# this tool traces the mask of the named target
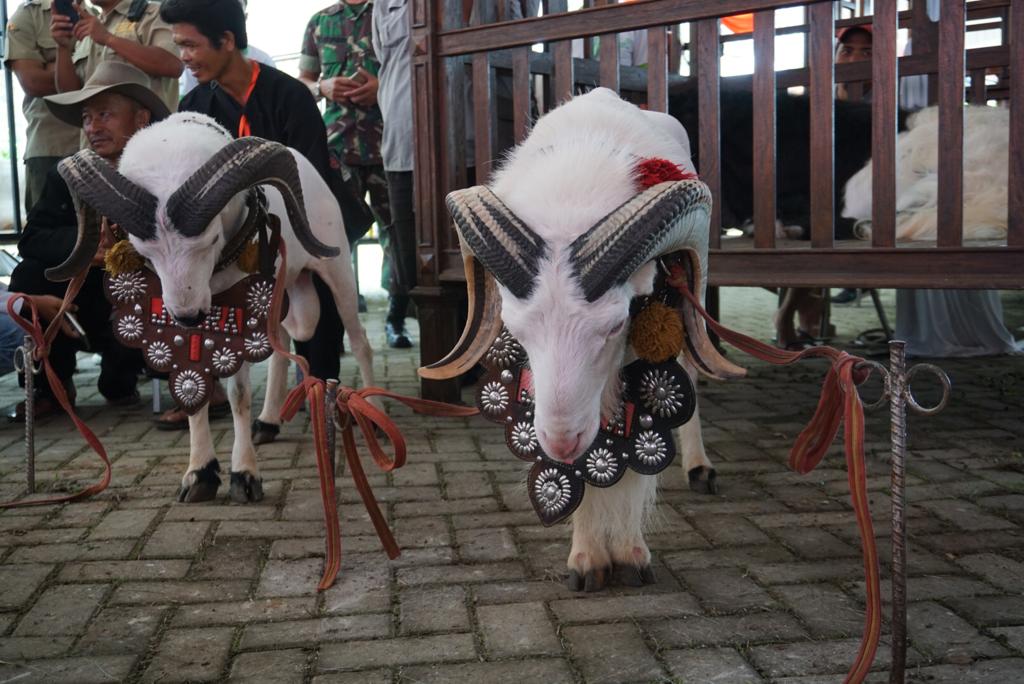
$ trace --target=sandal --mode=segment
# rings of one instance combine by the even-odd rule
[[[796,339],[785,342],[780,339],[776,345],[788,351],[801,351],[810,347],[817,346],[820,341],[812,335],[806,331],[801,329],[796,330],[797,335]]]

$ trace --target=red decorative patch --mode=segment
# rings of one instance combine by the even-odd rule
[[[678,165],[661,158],[649,158],[638,163],[635,168],[635,177],[639,190],[643,190],[664,182],[684,180],[697,178],[696,174],[685,171]]]

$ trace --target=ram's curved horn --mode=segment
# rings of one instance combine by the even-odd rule
[[[306,215],[298,169],[292,152],[285,145],[255,137],[245,137],[231,142],[221,149],[191,176],[167,201],[166,211],[176,230],[185,236],[192,237],[201,234],[233,196],[255,185],[269,184],[277,188],[283,197],[290,222],[299,241],[310,254],[320,257],[338,256],[340,249],[322,243],[312,232]]]
[[[100,226],[96,216],[87,216],[86,207],[90,207],[128,233],[144,240],[152,239],[155,234],[155,213],[157,201],[154,196],[122,175],[110,164],[91,150],[83,150],[57,164],[58,172],[67,184],[75,203],[78,217],[78,238],[72,252],[61,265],[46,270],[46,276],[52,280],[68,280],[87,266],[95,254],[100,241]]]
[[[467,320],[463,333],[456,345],[446,357],[417,371],[423,379],[440,380],[453,378],[470,370],[486,352],[502,329],[500,296],[495,279],[473,255],[463,247],[463,259],[467,284],[468,302]]]
[[[547,246],[543,239],[527,226],[486,186],[475,186],[470,188],[454,191],[447,196],[446,201],[462,243],[482,264],[492,276],[518,298],[525,299],[532,293],[539,268],[539,260],[546,254]]]
[[[78,237],[70,255],[60,265],[46,269],[44,273],[47,279],[56,282],[71,280],[80,272],[90,267],[92,259],[95,255],[101,241],[99,216],[87,206],[82,204],[73,195],[73,200],[75,204],[78,229]]]
[[[712,199],[708,187],[697,179],[661,183],[646,189],[618,207],[570,245],[570,262],[587,301],[594,302],[612,287],[624,284],[642,265],[662,255],[685,250],[690,256],[690,288],[701,298],[704,294],[710,215]],[[725,359],[709,340],[704,323],[692,306],[683,305],[683,317],[687,332],[687,354],[695,365],[706,374],[719,378],[740,377],[746,371]]]
[[[713,378],[721,380],[744,377],[747,370],[731,362],[722,355],[708,337],[705,322],[696,308],[685,301],[680,309],[686,333],[684,353],[690,362],[702,373]],[[687,249],[682,251],[690,258],[685,262],[688,288],[703,300],[705,286],[704,277],[705,271],[701,270],[702,263],[706,265],[706,258],[702,261],[701,254],[692,249]]]

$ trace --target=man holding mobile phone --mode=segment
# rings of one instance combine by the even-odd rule
[[[92,0],[92,4],[100,9],[99,16],[94,15],[78,0],[72,6],[78,18],[58,12],[58,0],[54,0],[50,28],[52,37],[57,46],[56,77],[57,90],[62,93],[80,89],[101,63],[111,60],[125,62],[143,71],[151,80],[153,91],[159,95],[170,112],[176,111],[178,101],[178,79],[182,72],[182,65],[172,38],[169,25],[161,20],[159,14],[160,3],[143,0]]]
[[[408,294],[396,287],[395,241],[390,238],[392,219],[381,151],[383,120],[377,101],[379,63],[372,47],[372,28],[373,0],[345,0],[331,5],[313,15],[307,25],[300,53],[300,79],[307,84],[316,99],[325,101],[324,121],[327,129],[328,147],[334,164],[351,174],[349,181],[360,199],[367,194],[380,231],[381,242],[392,278],[389,284],[389,310],[386,323],[387,345],[396,348],[408,348],[412,346],[405,329],[404,321],[408,304]],[[350,232],[348,236],[352,244],[363,235]]]
[[[57,92],[55,84],[55,71],[57,47],[50,32],[51,4],[49,0],[28,0],[11,15],[8,25],[3,62],[17,78],[25,95],[23,110],[27,125],[24,155],[25,171],[24,195],[26,215],[40,196],[48,171],[62,158],[79,150],[79,130],[61,121],[50,114],[42,98]]]

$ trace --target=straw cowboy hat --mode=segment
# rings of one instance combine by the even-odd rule
[[[127,97],[137,102],[151,113],[151,122],[156,122],[169,116],[170,112],[165,104],[150,88],[150,79],[144,72],[127,63],[115,61],[107,61],[100,64],[92,75],[80,90],[48,96],[44,98],[51,113],[59,119],[78,128],[82,126],[81,111],[86,101],[100,93],[111,91]]]

